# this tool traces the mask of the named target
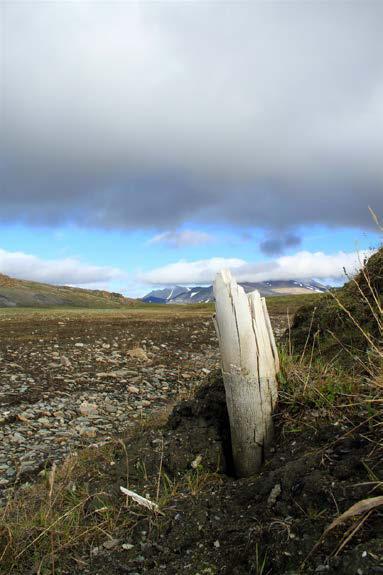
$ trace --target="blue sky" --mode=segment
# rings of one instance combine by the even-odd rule
[[[383,3],[267,2],[210,3],[194,2],[18,2],[3,0],[0,13],[0,31],[3,40],[0,61],[0,272],[39,281],[110,289],[141,296],[154,285],[210,283],[219,269],[227,266],[242,280],[315,278],[336,283],[342,281],[342,266],[353,271],[359,249],[363,256],[382,239],[368,209],[370,205],[380,219],[383,213],[383,38],[381,31]]]
[[[157,234],[153,231],[125,231],[89,229],[71,225],[57,227],[37,226],[27,226],[19,224],[1,225],[1,248],[8,253],[20,252],[38,257],[40,260],[57,262],[69,258],[77,261],[76,267],[81,270],[82,266],[91,265],[101,268],[100,278],[97,282],[85,280],[77,285],[94,287],[103,286],[114,291],[121,291],[132,296],[141,296],[151,289],[151,283],[141,278],[144,273],[159,267],[182,260],[189,262],[214,258],[239,258],[249,262],[275,261],[275,256],[265,256],[258,246],[264,235],[263,230],[237,229],[220,226],[203,230],[208,237],[201,245],[183,245],[176,247],[153,241]],[[298,251],[296,247],[286,250],[285,254],[292,254],[303,251],[314,252],[320,251],[330,255],[339,252],[354,253],[378,246],[381,239],[380,235],[371,231],[352,229],[330,229],[319,225],[313,229],[300,229],[300,236],[302,240]],[[104,267],[119,269],[121,277],[110,278],[102,273]],[[51,270],[51,281],[55,279],[53,270],[60,265],[56,263]],[[186,229],[198,231],[197,227],[189,224]],[[39,279],[39,270],[36,269],[36,279]],[[22,271],[16,273],[22,278]],[[11,269],[4,270],[12,273]]]

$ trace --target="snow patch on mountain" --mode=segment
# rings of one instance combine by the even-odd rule
[[[175,286],[174,287],[164,288],[152,291],[142,298],[143,301],[149,303],[179,304],[198,303],[209,303],[214,301],[213,286],[195,286],[191,287]],[[257,290],[264,296],[288,295],[310,293],[314,292],[321,293],[327,291],[327,287],[313,279],[309,280],[301,279],[303,280],[280,280],[260,282],[244,282],[240,283],[246,293]]]

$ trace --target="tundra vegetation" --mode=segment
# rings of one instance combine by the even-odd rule
[[[181,382],[184,370],[190,385],[177,387],[178,401],[173,397],[171,410],[145,410],[133,425],[100,441],[96,435],[91,444],[40,470],[38,476],[20,485],[16,481],[0,514],[0,556],[2,573],[77,574],[168,574],[285,575],[315,573],[367,575],[383,572],[383,561],[382,330],[382,306],[383,250],[379,250],[343,288],[324,295],[273,299],[267,303],[276,333],[280,356],[279,399],[273,416],[274,437],[269,456],[257,474],[237,479],[233,463],[229,421],[222,378],[215,366],[219,359],[211,318],[212,306],[182,309],[148,307],[138,310],[83,312],[4,310],[0,323],[26,352],[32,337],[55,343],[59,335],[52,322],[67,321],[61,340],[67,354],[71,337],[89,337],[88,344],[105,334],[120,356],[104,354],[103,361],[120,357],[121,363],[130,346],[118,347],[118,335],[129,329],[140,334],[129,342],[134,348],[145,346],[149,361],[160,370],[169,362],[180,370],[171,383]],[[151,510],[120,491],[123,486],[156,504]],[[150,373],[136,364],[137,388],[150,380]],[[122,402],[129,382],[127,373],[125,383],[115,383]],[[82,363],[80,372],[85,373],[92,360],[91,354]],[[3,332],[1,345],[2,361],[7,357]],[[210,361],[203,365],[203,352]],[[62,320],[63,315],[76,321]]]

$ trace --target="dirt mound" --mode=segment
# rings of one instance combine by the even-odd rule
[[[121,461],[117,470],[120,486],[129,472],[129,479],[137,483],[142,484],[142,467],[148,476],[157,474],[160,466],[165,474],[172,480],[182,476],[197,467],[203,468],[205,472],[231,474],[233,469],[232,462],[229,424],[222,378],[212,376],[209,384],[200,388],[194,399],[181,402],[176,405],[165,426],[160,429],[148,429],[144,434],[137,436],[133,442],[129,442],[129,471],[125,461]]]
[[[174,410],[169,419],[166,427],[165,436],[169,452],[168,465],[171,471],[186,471],[191,461],[195,461],[196,457],[200,456],[201,462],[205,470],[222,472],[228,474],[233,472],[230,431],[223,381],[217,373],[211,377],[209,384],[202,387],[197,393],[194,399],[180,403]]]
[[[372,492],[371,474],[381,477],[383,472],[382,462],[374,446],[378,438],[372,435],[368,422],[353,422],[353,429],[345,417],[342,421],[316,420],[307,415],[307,426],[302,420],[290,429],[277,422],[274,450],[260,474],[250,478],[238,480],[224,472],[230,467],[227,461],[228,424],[222,379],[217,377],[211,386],[200,389],[195,399],[181,403],[173,412],[164,428],[147,430],[140,439],[130,440],[126,446],[129,463],[121,461],[117,468],[116,490],[124,483],[128,472],[130,487],[155,499],[161,468],[170,493],[163,508],[163,516],[148,517],[138,509],[137,522],[132,532],[120,535],[129,545],[112,553],[103,550],[92,565],[92,574],[111,573],[147,574],[156,575],[162,572],[172,575],[182,573],[214,575],[292,575],[300,573],[325,573],[331,575],[365,575],[383,572],[382,512],[376,509],[345,543],[355,525],[346,524],[335,530],[315,547],[327,527],[334,518],[359,500],[376,495],[377,491]]]
[[[317,303],[303,307],[296,313],[290,334],[294,352],[301,353],[304,348],[310,350],[313,344],[317,347],[322,355],[329,360],[334,359],[345,367],[355,368],[358,364],[362,368],[374,360],[374,346],[379,347],[382,336],[381,327],[382,318],[379,309],[383,304],[383,248],[380,248],[365,264],[362,270],[342,288],[319,298]]]

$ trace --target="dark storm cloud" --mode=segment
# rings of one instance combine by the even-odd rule
[[[259,246],[261,250],[264,254],[269,256],[278,255],[282,254],[286,249],[299,246],[301,243],[301,238],[295,234],[291,233],[288,233],[283,235],[277,236],[276,235],[267,238],[261,242],[260,242]]]
[[[221,221],[281,230],[305,223],[360,226],[372,225],[367,206],[383,212],[383,38],[381,31],[383,4],[375,2],[333,3],[147,3],[49,2],[3,3],[0,19],[3,39],[1,59],[2,97],[0,136],[1,219],[51,223],[73,221],[88,226],[173,228],[184,221]]]

